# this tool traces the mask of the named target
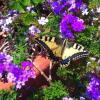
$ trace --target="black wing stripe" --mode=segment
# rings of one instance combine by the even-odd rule
[[[47,52],[49,57],[51,58],[49,59],[53,59],[55,61],[59,61],[59,57],[56,57],[53,53],[52,51],[43,41],[36,39],[36,41],[40,46],[41,44],[41,46],[45,51],[46,49],[46,53]]]
[[[74,61],[88,56],[90,54],[87,52],[80,52],[78,53],[77,53],[61,61],[60,62],[61,65],[64,65],[72,61]]]

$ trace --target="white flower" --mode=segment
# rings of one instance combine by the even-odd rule
[[[99,57],[98,64],[100,64],[100,59]]]
[[[87,5],[86,4],[82,4],[80,8],[81,10],[81,11],[87,8]]]
[[[82,15],[88,15],[89,11],[88,13],[88,9],[84,9],[83,11],[82,9]]]
[[[31,6],[29,6],[27,7],[26,8],[27,11],[31,11]]]
[[[80,97],[80,100],[85,100],[85,98],[84,97]]]
[[[94,17],[93,18],[94,21],[98,20],[98,18]]]
[[[78,17],[78,21],[84,23],[84,20],[79,18]]]
[[[17,89],[21,89],[21,87],[25,85],[25,82],[21,81],[17,81],[16,87]]]
[[[92,61],[96,61],[96,58],[94,57],[90,57],[91,62]]]
[[[68,0],[67,3],[71,4],[71,5],[75,3],[75,0]]]
[[[70,97],[63,97],[62,100],[74,100]]]
[[[4,24],[5,25],[1,26],[2,31],[5,32],[9,32],[9,28]]]
[[[34,13],[34,6],[27,6],[26,9],[28,11]]]
[[[2,78],[2,73],[0,73],[0,78]]]
[[[1,19],[0,21],[0,25],[3,25],[4,23],[5,22]]]
[[[38,21],[39,24],[41,25],[45,25],[48,21],[48,19],[44,17],[41,17]]]
[[[6,25],[7,25],[11,24],[13,20],[12,17],[8,17],[6,20]]]
[[[17,78],[13,76],[15,75],[9,72],[7,75],[7,78],[8,82],[14,82],[16,79]]]
[[[13,59],[13,57],[9,55],[6,56],[7,62],[11,62]]]
[[[97,9],[97,13],[100,13],[100,7],[97,7],[96,11]]]
[[[91,62],[87,62],[87,66],[90,66],[91,64]]]
[[[71,7],[67,10],[69,11],[77,6],[76,5],[75,3],[72,3]]]

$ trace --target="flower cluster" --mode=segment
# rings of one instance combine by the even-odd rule
[[[20,89],[24,84],[25,86],[25,82],[28,81],[29,78],[35,78],[36,77],[35,72],[33,69],[33,64],[31,62],[27,61],[22,62],[21,64],[21,68],[17,65],[13,64],[12,61],[13,60],[11,56],[3,53],[0,53],[0,81],[7,82],[11,82],[15,85],[16,89]]]
[[[62,14],[67,11],[65,11],[66,4],[66,0],[62,0],[58,1],[59,0],[51,2],[52,1],[48,0],[49,4],[50,2],[51,8],[55,14]]]
[[[44,17],[41,17],[38,21],[39,24],[41,25],[45,25],[48,21],[48,19]]]
[[[86,5],[81,1],[83,0],[57,0],[53,1],[49,0],[48,1],[50,4],[51,8],[55,14],[57,14],[61,15],[67,12],[67,11],[70,12],[78,12],[82,10],[84,10],[82,9],[87,6],[83,6]]]
[[[11,10],[7,13],[9,14],[5,16],[1,15],[3,16],[0,16],[0,28],[2,32],[7,32],[8,34],[11,30],[11,27],[9,26],[15,19],[18,14],[18,11],[14,10]],[[6,37],[5,34],[4,37]],[[2,33],[1,35],[3,35]]]
[[[33,35],[33,36],[37,33],[38,33],[42,32],[35,26],[33,25],[29,27],[29,34]]]
[[[73,39],[74,37],[73,32],[80,32],[84,30],[85,28],[84,21],[81,19],[71,14],[66,14],[62,19],[62,20],[60,24],[60,32],[62,33],[62,37],[63,36],[66,38]]]
[[[33,13],[35,12],[34,6],[27,6],[26,9],[26,11]]]
[[[86,93],[89,97],[91,100],[100,100],[100,78],[96,77],[98,76],[93,75],[91,78],[91,79],[87,87],[87,89]]]
[[[73,98],[69,97],[63,97],[62,100],[73,100]]]

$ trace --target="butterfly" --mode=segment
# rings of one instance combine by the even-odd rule
[[[39,38],[35,38],[34,42],[35,41],[33,44],[35,45],[32,47],[34,50],[34,52],[39,52],[37,51],[42,52],[44,52],[52,61],[60,63],[61,65],[65,65],[67,66],[71,63],[69,62],[75,61],[82,58],[87,57],[89,54],[89,52],[81,45],[77,43],[70,42],[69,43],[67,39],[58,38],[54,37],[44,36],[40,36]],[[37,48],[39,49],[36,49]]]

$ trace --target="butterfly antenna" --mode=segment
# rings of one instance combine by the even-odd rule
[[[63,52],[66,47],[68,47],[68,40],[66,39],[64,39],[62,46],[61,55],[63,55]]]

